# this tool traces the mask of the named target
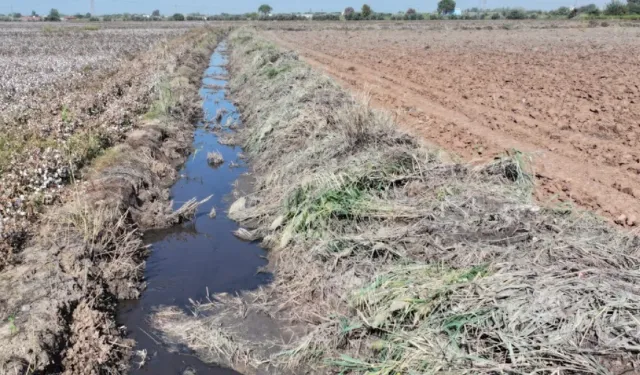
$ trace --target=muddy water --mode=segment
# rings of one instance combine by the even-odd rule
[[[127,327],[130,337],[137,341],[136,350],[146,349],[148,354],[147,363],[140,369],[133,363],[131,374],[141,374],[168,375],[181,374],[187,369],[195,370],[199,374],[239,374],[233,371],[206,365],[198,360],[185,348],[167,347],[160,342],[147,322],[155,307],[173,305],[189,309],[189,299],[198,300],[205,298],[207,292],[236,292],[253,289],[270,281],[270,275],[256,272],[258,268],[266,264],[263,250],[255,244],[243,242],[234,237],[232,232],[239,227],[225,215],[232,200],[230,196],[233,188],[232,184],[248,170],[238,156],[240,148],[218,144],[216,136],[201,123],[196,129],[193,146],[194,151],[180,172],[180,178],[172,188],[172,199],[176,208],[193,197],[201,199],[213,194],[213,198],[198,208],[195,220],[173,228],[145,233],[145,241],[151,245],[152,252],[146,263],[145,277],[148,285],[140,300],[122,302],[119,311],[119,323]],[[204,100],[205,123],[214,121],[218,109],[223,108],[227,111],[220,123],[225,124],[228,117],[239,122],[239,116],[233,104],[227,100],[224,88],[211,88],[226,86],[226,69],[225,44],[221,43],[212,56],[200,93]],[[225,163],[217,168],[210,167],[207,162],[207,152],[218,150],[223,155]],[[213,219],[208,216],[213,206],[217,212],[217,217]],[[238,163],[239,167],[230,167],[231,162]]]

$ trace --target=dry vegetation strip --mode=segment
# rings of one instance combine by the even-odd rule
[[[545,22],[531,21],[512,25],[518,29],[504,29],[488,23],[476,30],[483,23],[409,23],[404,25],[352,26],[348,29],[311,27],[274,31],[268,36],[280,44],[295,51],[313,66],[328,73],[347,88],[371,92],[374,105],[389,110],[397,115],[401,125],[421,137],[469,160],[487,160],[513,147],[534,157],[538,199],[558,201],[587,208],[627,226],[640,226],[640,101],[640,72],[637,62],[639,28],[618,25],[607,28],[591,28],[587,23],[566,22],[563,29],[533,29],[549,25]]]
[[[132,344],[115,324],[115,304],[117,299],[138,297],[141,289],[145,250],[141,238],[141,229],[175,223],[180,217],[170,209],[168,189],[176,177],[175,168],[183,161],[190,149],[194,122],[201,117],[201,100],[198,94],[202,72],[208,63],[210,54],[223,33],[221,29],[197,29],[164,43],[133,59],[101,86],[103,90],[72,107],[85,126],[72,129],[71,138],[87,135],[76,139],[80,147],[90,147],[91,137],[97,134],[114,136],[112,141],[94,151],[96,155],[82,159],[84,180],[65,188],[65,201],[50,208],[42,215],[34,232],[13,264],[6,267],[0,275],[0,374],[20,373],[109,374],[126,372]],[[188,215],[193,205],[179,211],[179,215]],[[127,118],[124,128],[121,113]]]
[[[228,214],[264,240],[277,275],[272,286],[246,296],[238,315],[244,318],[253,309],[305,327],[307,332],[278,354],[260,358],[260,343],[244,339],[232,324],[215,324],[223,315],[199,318],[206,330],[169,311],[158,315],[158,326],[175,339],[183,339],[208,359],[226,357],[222,362],[259,364],[263,361],[298,372],[310,367],[318,373],[416,374],[421,373],[568,373],[611,374],[635,368],[640,342],[640,286],[640,238],[620,231],[587,213],[548,209],[531,203],[531,182],[521,154],[481,167],[442,163],[434,152],[421,146],[413,137],[399,132],[389,117],[354,99],[329,79],[251,31],[243,29],[231,35],[233,79],[230,85],[247,126],[241,131],[256,174],[256,191],[233,204]]]

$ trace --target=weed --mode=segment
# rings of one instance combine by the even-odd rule
[[[266,78],[272,79],[276,77],[282,73],[286,72],[290,70],[290,66],[286,65],[282,66],[278,66],[280,67],[273,66],[269,66],[264,68],[264,74],[268,77]]]
[[[8,319],[10,335],[11,333],[12,335],[18,332],[18,329],[15,323],[15,318],[14,316],[10,316]]]
[[[98,132],[88,130],[75,133],[66,141],[66,149],[69,156],[69,159],[74,161],[81,165],[94,158],[100,155],[100,153],[109,143],[107,137]]]
[[[123,159],[125,155],[124,150],[122,147],[115,146],[102,151],[95,159],[92,163],[92,169],[98,172],[102,171],[118,163]]]
[[[331,188],[318,192],[314,194],[311,187],[301,187],[295,190],[289,198],[285,206],[288,213],[287,218],[290,224],[296,231],[300,232],[308,230],[328,229],[329,220],[353,219],[358,216],[359,209],[362,205],[365,199],[363,192],[357,186],[351,185],[335,189]]]
[[[488,265],[479,265],[477,266],[473,266],[467,271],[463,271],[463,273],[457,276],[454,282],[456,283],[473,281],[477,277],[483,277],[488,275]]]
[[[69,123],[71,118],[70,116],[69,109],[67,105],[63,105],[61,113],[61,119],[63,123],[67,124]]]
[[[145,115],[145,119],[155,119],[170,115],[173,107],[176,105],[176,99],[173,94],[171,87],[168,81],[164,80],[161,80],[154,86],[156,98],[152,103],[149,110]]]

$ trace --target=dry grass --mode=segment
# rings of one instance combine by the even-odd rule
[[[188,220],[193,218],[199,206],[209,201],[213,197],[211,195],[199,201],[195,197],[186,202],[177,210],[172,214],[172,218],[176,218],[176,221]]]
[[[208,215],[208,217],[213,219],[214,218],[218,215],[217,214],[215,207],[212,207]]]
[[[219,151],[212,151],[214,152],[209,152],[207,155],[207,160],[208,164],[214,167],[218,167],[224,163],[224,159],[222,155]]]
[[[175,307],[167,307],[155,313],[153,317],[154,326],[164,333],[163,342],[186,344],[204,360],[226,366],[231,366],[237,363],[245,363],[251,360],[249,343],[239,341],[228,333],[229,329],[221,330],[221,319],[220,315],[214,315],[198,320],[189,319],[181,310]]]

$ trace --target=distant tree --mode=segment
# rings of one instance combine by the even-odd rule
[[[416,10],[412,8],[409,8],[406,12],[407,15],[414,15],[416,14]]]
[[[567,16],[570,14],[571,10],[567,7],[563,7],[565,6],[559,8],[554,12],[556,15],[563,16]]]
[[[600,14],[600,10],[598,6],[594,4],[589,4],[578,8],[578,12],[581,13],[592,15],[598,15]]]
[[[607,15],[618,16],[626,14],[628,10],[627,5],[618,0],[612,0],[610,3],[606,4],[605,9],[605,14]]]
[[[22,14],[18,12],[17,12],[13,14],[13,17],[16,18],[21,18],[22,16]]]
[[[266,4],[262,4],[258,9],[259,13],[262,13],[263,15],[267,15],[272,12],[273,9],[270,5]]]
[[[73,16],[78,19],[83,19],[84,17],[84,15],[80,13],[78,13]]]
[[[456,3],[454,0],[441,0],[438,4],[438,12],[441,14],[449,14],[453,13],[455,9]]]
[[[640,14],[640,0],[628,0],[627,9],[628,7],[628,12],[634,14]]]
[[[85,19],[86,18],[88,19],[92,17],[91,13],[87,12],[85,15]]]
[[[372,10],[370,6],[366,4],[364,4],[361,11],[362,15],[365,19],[370,17],[372,13]]]
[[[105,22],[109,22],[113,21],[113,16],[109,15],[104,15],[102,18],[103,21]]]
[[[512,9],[507,13],[506,17],[507,19],[518,20],[526,19],[528,17],[527,16],[526,12],[522,9]]]
[[[179,13],[175,13],[171,18],[175,21],[183,21],[185,20],[185,16],[183,14]]]
[[[345,8],[343,13],[344,13],[345,16],[352,16],[355,12],[354,8],[352,7],[348,7],[346,8]]]
[[[33,17],[37,17],[38,15],[35,10],[32,10],[31,15]]]
[[[47,21],[52,21],[56,22],[61,20],[61,17],[59,11],[56,9],[51,9],[48,16],[46,18]]]
[[[160,17],[160,11],[156,9],[156,10],[153,11],[152,14],[153,17]]]

